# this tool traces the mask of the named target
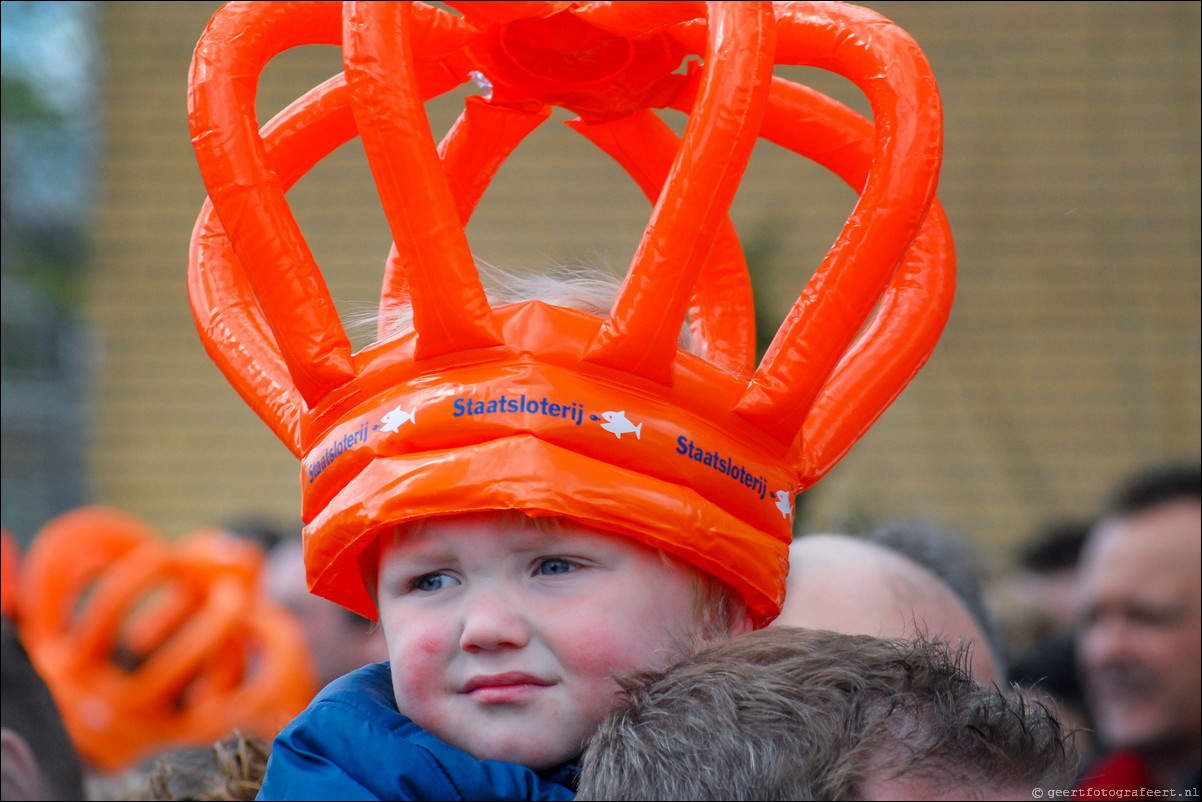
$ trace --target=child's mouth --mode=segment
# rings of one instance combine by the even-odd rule
[[[554,682],[523,672],[507,672],[501,674],[476,676],[468,680],[464,685],[460,693],[470,696],[473,700],[487,704],[498,704],[518,702],[537,692],[542,688],[550,687]]]

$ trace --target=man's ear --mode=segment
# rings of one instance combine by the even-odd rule
[[[37,760],[25,739],[13,730],[6,728],[0,728],[0,779],[1,797],[5,800],[43,800],[47,799]]]

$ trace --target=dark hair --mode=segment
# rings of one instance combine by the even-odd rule
[[[25,741],[37,762],[45,792],[53,799],[84,800],[83,773],[82,764],[76,748],[65,727],[59,710],[46,684],[33,665],[19,637],[14,624],[6,617],[2,617],[2,644],[0,648],[0,674],[3,680],[0,695],[0,726],[17,734]]]
[[[620,680],[624,695],[586,747],[577,799],[654,800],[701,799],[861,799],[866,780],[916,777],[948,783],[1028,784],[1032,787],[1067,788],[1075,768],[1072,746],[1051,710],[1019,690],[1008,692],[975,681],[964,667],[965,652],[953,652],[943,643],[883,639],[772,626],[706,650],[665,671],[641,671]]]
[[[1163,504],[1179,500],[1202,501],[1202,464],[1195,462],[1178,464],[1162,464],[1145,469],[1129,478],[1114,493],[1107,508],[1109,516],[1129,516]]]
[[[1094,523],[1091,519],[1065,519],[1051,522],[1044,526],[1032,539],[1022,546],[1017,555],[1017,564],[1025,570],[1036,573],[1051,573],[1076,566],[1079,560],[1085,542]]]
[[[1075,637],[1071,632],[1047,637],[1039,641],[1013,659],[1007,666],[1007,680],[1025,688],[1031,688],[1049,695],[1060,703],[1066,704],[1088,718],[1088,708],[1085,700],[1076,653]]]

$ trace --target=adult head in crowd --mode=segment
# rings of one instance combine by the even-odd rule
[[[1041,638],[1072,631],[1076,627],[1080,555],[1095,521],[1087,519],[1065,519],[1049,522],[1017,552],[1016,569],[1008,580],[1009,590],[1018,603],[1027,605],[1029,621],[1026,645],[1031,645]]]
[[[917,563],[935,575],[947,589],[953,592],[967,610],[994,658],[1000,658],[1004,651],[998,626],[985,596],[987,573],[978,548],[958,533],[927,520],[894,519],[879,526],[866,538],[871,542],[893,550]]]
[[[1082,616],[1078,638],[1079,660],[1092,714],[1105,755],[1086,775],[1085,785],[1101,788],[1197,789],[1202,756],[1202,577],[1199,543],[1202,539],[1202,473],[1197,462],[1189,465],[1159,467],[1137,475],[1121,488],[1086,543],[1081,568]]]
[[[850,536],[824,534],[804,536],[794,541],[790,551],[790,566],[785,603],[776,624],[885,638],[918,637],[941,641],[970,650],[970,672],[985,682],[1001,682],[1002,674],[988,637],[963,600],[932,571],[893,548]]]
[[[1045,706],[974,680],[948,645],[929,641],[890,640],[773,626],[709,649],[665,671],[639,673],[623,680],[625,695],[586,749],[577,799],[652,800],[711,799],[1030,799],[1033,789],[1067,788],[1075,763],[1062,729]]]
[[[1096,728],[1090,718],[1076,655],[1076,628],[1078,617],[1078,578],[1081,552],[1094,522],[1086,518],[1063,518],[1047,522],[1017,550],[1014,569],[995,585],[992,600],[1005,624],[1004,649],[1007,681],[1031,689],[1056,706],[1062,722],[1076,730],[1076,742],[1081,754],[1090,754]]]

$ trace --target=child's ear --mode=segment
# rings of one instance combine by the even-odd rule
[[[728,635],[732,637],[750,632],[754,629],[754,624],[750,614],[745,605],[741,604],[733,605],[728,615]]]

